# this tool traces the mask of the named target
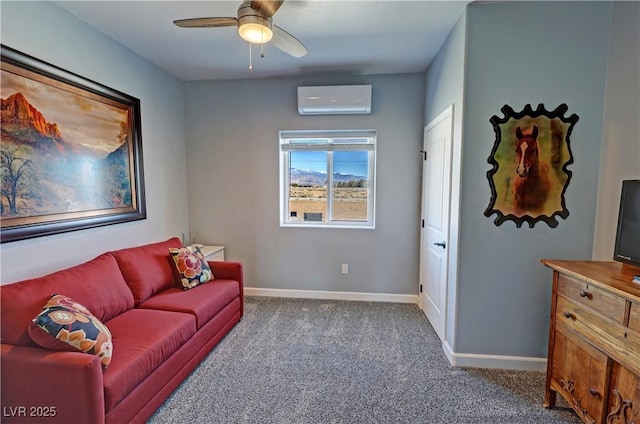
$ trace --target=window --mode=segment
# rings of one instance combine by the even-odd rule
[[[374,213],[376,132],[372,130],[349,130],[345,131],[280,131],[280,176],[281,181],[280,196],[280,226],[358,227],[374,228]]]

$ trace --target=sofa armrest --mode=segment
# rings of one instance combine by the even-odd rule
[[[104,423],[105,419],[103,377],[99,356],[78,352],[51,351],[40,348],[0,344],[0,365],[2,370],[1,389],[2,423],[70,423],[74,422],[93,423]]]
[[[221,279],[234,280],[239,282],[242,289],[243,285],[243,268],[242,263],[236,262],[208,261],[208,263],[211,268],[213,274],[216,279]]]
[[[207,261],[211,269],[215,279],[224,279],[238,281],[239,285],[240,309],[240,316],[242,317],[244,313],[244,292],[243,271],[243,267],[242,263],[238,262],[212,261]]]

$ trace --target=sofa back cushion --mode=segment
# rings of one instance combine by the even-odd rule
[[[31,339],[28,333],[29,324],[39,313],[52,294],[61,294],[72,298],[83,305],[96,317],[104,322],[134,307],[134,301],[131,291],[125,282],[113,254],[105,253],[85,263],[37,278],[0,286],[0,336],[3,343],[30,346],[37,346]]]
[[[156,293],[176,285],[176,279],[172,262],[169,252],[169,248],[178,248],[183,246],[179,238],[172,238],[165,241],[141,246],[123,249],[112,252],[116,259],[126,282],[130,288],[136,305],[140,304]]]

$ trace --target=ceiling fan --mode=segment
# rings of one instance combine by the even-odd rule
[[[207,17],[175,20],[173,24],[185,28],[195,28],[216,27],[237,26],[240,37],[252,44],[264,44],[270,41],[275,47],[292,56],[297,58],[305,56],[308,52],[304,45],[293,36],[283,29],[272,23],[272,18],[285,0],[279,1],[257,0],[255,1],[244,1],[240,6],[237,13],[237,18],[231,17]]]

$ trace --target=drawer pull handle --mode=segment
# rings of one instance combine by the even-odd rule
[[[593,397],[600,398],[600,394],[598,390],[594,388],[589,388],[589,392]]]
[[[574,319],[575,321],[576,317],[573,313],[566,311],[568,312],[564,312],[564,316],[569,319]]]
[[[580,297],[585,298],[591,299],[591,294],[588,292],[584,290],[580,290],[580,294],[579,292]]]

